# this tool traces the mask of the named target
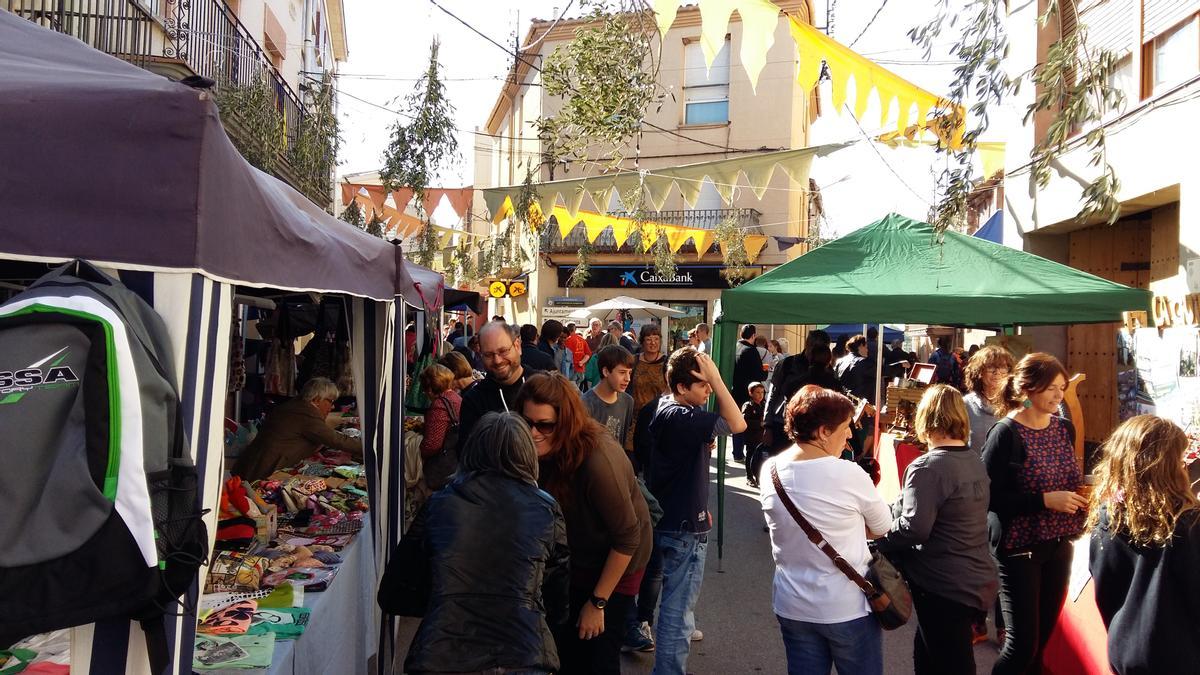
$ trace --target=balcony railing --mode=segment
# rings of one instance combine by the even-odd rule
[[[96,49],[143,67],[161,63],[180,62],[193,73],[212,79],[220,86],[228,84],[247,86],[260,79],[266,81],[274,92],[275,104],[286,124],[286,144],[280,144],[275,173],[302,191],[308,192],[296,179],[287,161],[288,151],[296,141],[302,117],[307,112],[300,98],[284,79],[254,36],[223,0],[6,0],[7,10],[50,29],[73,36]],[[328,196],[309,194],[310,198],[318,197],[328,202]],[[239,134],[239,129],[229,128],[230,134]]]
[[[760,212],[751,208],[732,209],[697,209],[651,212],[647,218],[648,222],[711,230],[730,217],[736,218],[737,227],[747,234],[761,234],[759,224]],[[561,237],[557,224],[552,222],[542,228],[541,251],[548,253],[575,252],[587,242],[586,232],[581,226],[571,232],[565,240]],[[604,229],[593,244],[594,251],[602,253],[642,253],[638,234],[634,234],[618,249],[611,229]],[[678,252],[696,254],[694,242],[689,239]],[[623,212],[611,212],[614,217],[630,218],[631,214]],[[718,251],[717,244],[713,243],[705,253]]]

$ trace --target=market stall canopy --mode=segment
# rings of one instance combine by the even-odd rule
[[[395,293],[403,298],[411,306],[434,313],[442,307],[444,288],[444,275],[403,259],[400,243],[395,241],[395,263],[398,274]]]
[[[0,12],[0,145],[7,160],[0,163],[0,253],[6,257],[49,262],[77,258],[147,270],[196,270],[211,278],[246,285],[302,291],[341,292],[382,300],[392,298],[397,286],[397,259],[390,244],[333,218],[289,186],[249,165],[229,140],[219,118],[212,91],[176,83],[88,47],[72,37],[45,29],[8,12]]]
[[[627,296],[618,296],[587,307],[580,311],[571,314],[573,318],[577,314],[597,314],[604,317],[615,311],[629,311],[636,314],[641,313],[657,318],[668,316],[682,316],[684,312],[654,303]]]
[[[741,286],[722,292],[722,322],[796,324],[884,322],[966,326],[1052,325],[1121,321],[1123,311],[1149,311],[1151,294],[1146,290],[1131,288],[1025,252],[954,232],[946,232],[940,242],[930,225],[892,213],[881,220],[824,245]]]
[[[469,311],[477,314],[481,314],[481,296],[478,292],[461,290],[450,288],[445,288],[443,295],[443,305],[447,311]]]

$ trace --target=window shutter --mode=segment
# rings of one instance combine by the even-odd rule
[[[1187,0],[1143,0],[1143,40],[1148,41],[1154,37],[1167,31],[1199,9],[1194,2]]]
[[[1079,22],[1087,27],[1086,49],[1093,59],[1102,51],[1109,51],[1119,58],[1132,52],[1136,41],[1133,29],[1133,13],[1136,6],[1129,0],[1093,0],[1085,3],[1080,3],[1079,12]]]

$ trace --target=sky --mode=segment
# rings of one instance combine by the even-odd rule
[[[349,58],[341,67],[339,105],[344,139],[339,174],[377,170],[402,98],[411,92],[428,62],[429,43],[436,37],[441,42],[440,55],[449,98],[455,107],[462,164],[443,177],[443,186],[454,187],[471,184],[474,137],[471,131],[484,125],[513,58],[426,0],[345,0]],[[945,164],[932,151],[882,148],[862,143],[815,162],[811,174],[821,187],[827,218],[822,236],[840,236],[894,211],[923,220],[933,199],[936,174]],[[930,18],[933,3],[889,2],[882,0],[813,0],[818,27],[824,27],[827,3],[835,5],[833,37],[846,45],[858,38],[854,49],[933,93],[944,93],[953,74],[944,46],[926,61],[904,32]],[[510,46],[527,32],[531,18],[553,19],[571,2],[567,17],[579,14],[578,0],[437,0],[439,4],[495,41]],[[860,130],[851,117],[827,112],[812,126],[811,144],[851,140],[879,132],[878,112],[867,111]],[[864,188],[869,189],[870,199],[863,199]]]

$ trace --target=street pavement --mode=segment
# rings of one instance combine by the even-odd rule
[[[771,604],[774,564],[771,556],[769,536],[763,529],[764,522],[756,489],[747,485],[741,464],[731,464],[726,485],[724,556],[719,560],[715,529],[710,538],[704,581],[696,612],[697,627],[705,634],[702,641],[693,643],[687,671],[696,675],[752,675],[756,673],[783,675],[787,672],[783,643]],[[884,632],[884,671],[887,675],[912,673],[912,649],[916,618],[897,631]],[[622,675],[639,675],[651,673],[654,654],[631,653],[622,656]],[[989,673],[997,655],[995,643],[988,641],[975,647],[977,673]],[[402,620],[397,637],[398,665],[403,663],[404,654],[419,621],[414,619]],[[716,467],[714,459],[711,471],[713,481],[709,509],[717,513]]]
[[[710,538],[704,582],[696,611],[697,626],[704,634],[704,641],[693,643],[687,671],[696,675],[787,674],[786,659],[777,621],[771,607],[773,568],[769,535],[763,531],[764,519],[761,512],[757,489],[747,485],[741,464],[731,463],[726,485],[724,557],[718,561],[715,529]],[[916,619],[896,631],[884,633],[884,671],[887,675],[912,673],[912,650]],[[625,654],[621,671],[626,675],[650,673],[653,665],[653,654]],[[975,647],[977,673],[990,673],[997,654],[996,645],[990,641]],[[710,510],[717,513],[716,464],[713,460]]]

